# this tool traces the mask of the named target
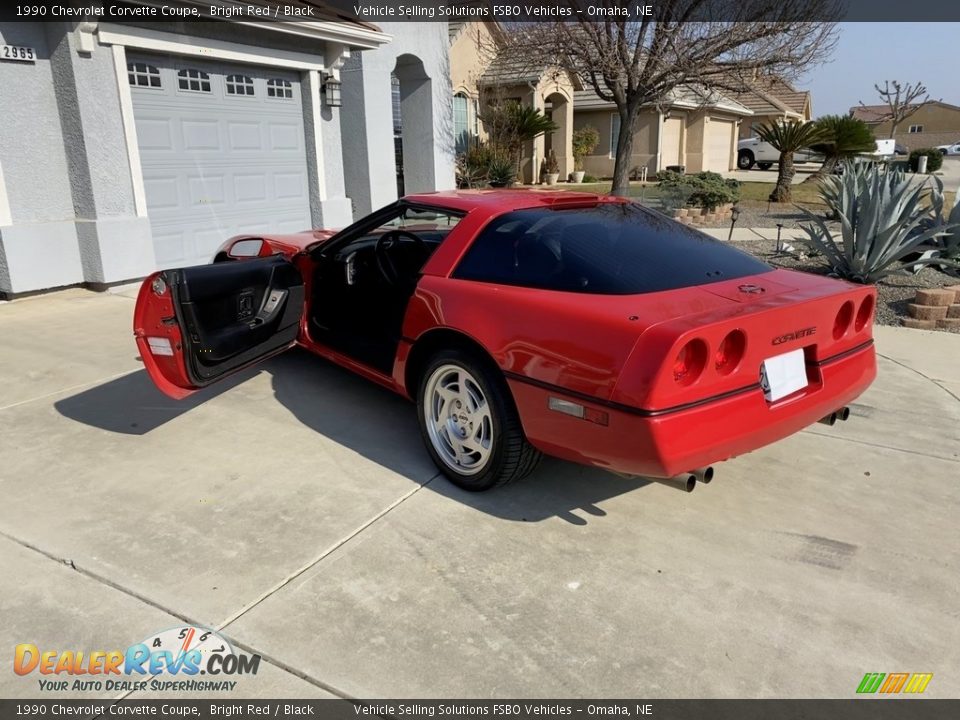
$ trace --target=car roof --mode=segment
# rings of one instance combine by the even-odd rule
[[[595,193],[559,190],[544,190],[533,188],[523,189],[495,189],[455,190],[407,195],[404,200],[408,202],[469,212],[476,209],[482,209],[493,212],[503,212],[525,208],[548,207],[560,205],[576,205],[603,202],[624,202],[623,198],[599,195]]]

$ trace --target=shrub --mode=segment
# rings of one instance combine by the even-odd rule
[[[457,156],[456,163],[457,186],[463,188],[473,188],[485,186],[487,180],[488,170],[496,155],[496,151],[491,146],[484,144],[478,144]]]
[[[872,283],[890,274],[906,272],[903,261],[922,245],[943,236],[948,227],[935,213],[930,191],[922,184],[916,183],[900,172],[884,172],[873,165],[862,168],[847,167],[842,175],[829,177],[821,184],[821,196],[838,218],[841,226],[840,237],[836,239],[821,217],[803,209],[812,224],[803,226],[812,247],[820,251],[835,276],[861,283]],[[908,263],[913,267],[936,263],[936,257],[929,256]]]
[[[714,172],[702,172],[696,175],[683,175],[666,169],[658,174],[659,186],[661,190],[661,200],[667,209],[672,210],[686,206],[691,206],[713,210],[719,205],[736,202],[740,196],[740,183],[735,180],[728,180]]]
[[[513,183],[516,177],[516,168],[511,158],[504,155],[498,155],[493,158],[488,167],[487,174],[487,181],[491,186],[498,187],[508,187]]]
[[[599,178],[595,176],[589,174],[585,174],[583,178],[583,183],[595,183],[599,182]]]
[[[599,133],[597,129],[590,125],[586,125],[573,133],[572,138],[572,153],[574,158],[575,168],[578,171],[583,169],[583,158],[592,153],[599,143]]]
[[[920,148],[910,152],[909,159],[910,170],[917,173],[919,164],[919,157],[924,156],[928,157],[927,166],[927,172],[931,173],[935,172],[941,168],[943,161],[943,154],[939,149],[933,148]]]

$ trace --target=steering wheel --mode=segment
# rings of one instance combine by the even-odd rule
[[[374,255],[378,269],[385,281],[393,287],[399,287],[403,285],[402,276],[390,254],[391,250],[398,246],[401,236],[411,239],[422,253],[425,261],[430,254],[430,249],[422,238],[411,232],[400,229],[395,229],[382,234],[378,239],[374,248]]]

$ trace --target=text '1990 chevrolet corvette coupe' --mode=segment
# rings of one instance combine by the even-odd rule
[[[140,290],[133,324],[144,366],[159,389],[177,399],[297,344],[415,401],[423,440],[436,465],[458,486],[482,491],[522,477],[534,469],[542,453],[620,473],[661,480],[689,490],[712,477],[710,464],[757,449],[821,420],[846,419],[846,405],[868,388],[877,373],[872,328],[876,291],[825,277],[774,268],[726,244],[623,199],[571,192],[488,190],[411,195],[340,231],[236,237],[223,244],[211,265],[164,270],[147,277]]]

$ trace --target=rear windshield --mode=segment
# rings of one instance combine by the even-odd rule
[[[769,265],[724,243],[635,204],[602,203],[590,208],[547,209],[543,208],[518,210],[497,217],[477,237],[454,273],[456,278],[561,291],[602,294],[633,294],[668,290],[738,278],[773,270]]]

